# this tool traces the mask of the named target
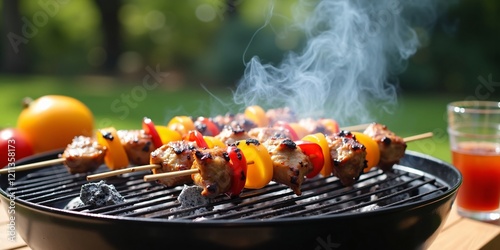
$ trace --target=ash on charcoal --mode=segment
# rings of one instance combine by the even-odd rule
[[[68,204],[63,208],[66,210],[70,210],[78,208],[85,205],[80,198],[81,197],[75,197],[75,198],[68,202]]]
[[[198,186],[194,186],[184,185],[182,190],[177,199],[181,206],[171,209],[172,212],[198,207],[200,207],[194,210],[188,210],[184,212],[181,212],[171,217],[171,218],[175,218],[185,216],[195,215],[204,213],[211,210],[206,206],[210,204],[210,200],[206,197],[201,195],[203,189]]]
[[[80,193],[80,198],[84,205],[88,205],[94,207],[99,207],[109,205],[119,204],[125,202],[124,198],[116,189],[113,185],[109,185],[104,182],[105,181],[101,181],[96,183],[89,183],[82,185]]]

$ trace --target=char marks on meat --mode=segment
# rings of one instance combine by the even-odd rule
[[[248,135],[253,138],[257,139],[258,141],[263,142],[269,139],[274,138],[290,138],[290,132],[287,130],[283,128],[267,127],[256,127],[258,128],[254,128],[249,131],[248,130]]]
[[[291,139],[285,138],[270,138],[262,143],[267,149],[273,162],[273,180],[277,182],[288,186],[293,190],[296,195],[301,195],[301,186],[305,179],[305,175],[312,171],[313,166],[309,159],[296,145]]]
[[[252,128],[257,127],[255,123],[248,119],[242,114],[241,113],[237,114],[227,113],[225,116],[219,115],[213,118],[212,121],[218,124],[220,130],[223,130],[225,126],[236,128],[238,127],[246,131],[248,131]]]
[[[365,129],[364,133],[371,137],[378,144],[380,151],[380,160],[378,166],[381,169],[385,171],[390,171],[393,165],[399,163],[400,159],[404,156],[407,145],[403,138],[399,137],[393,132],[388,129],[386,125],[381,124],[377,123],[372,123]]]
[[[250,139],[251,138],[243,127],[239,126],[224,126],[224,127],[217,136],[214,136],[225,144],[230,145],[235,144],[237,141],[242,140]]]
[[[339,179],[343,185],[348,186],[353,185],[363,171],[363,169],[367,167],[366,154],[366,147],[357,141],[352,133],[347,131],[341,131],[341,132],[333,134],[327,137],[327,141],[330,149],[330,155],[333,165],[333,175],[339,178]]]
[[[202,195],[208,197],[213,197],[228,192],[231,187],[231,181],[233,173],[226,150],[217,147],[212,149],[197,149],[193,152],[194,160],[192,168],[199,170],[199,173],[193,174],[192,178],[195,184],[203,188]]]
[[[288,107],[284,107],[282,108],[270,109],[266,111],[266,116],[269,121],[269,124],[275,124],[276,122],[281,121],[292,122],[297,121],[297,117],[295,113]]]
[[[98,167],[104,163],[104,159],[106,152],[106,148],[100,145],[93,139],[89,137],[83,136],[77,136],[73,138],[72,143],[67,146],[61,157],[65,159],[65,164],[71,174],[91,172],[95,171]]]
[[[194,161],[192,153],[194,149],[194,142],[182,141],[174,141],[168,143],[153,151],[150,155],[150,164],[157,164],[161,166],[161,168],[157,168],[152,170],[154,175],[155,174],[170,172],[175,171],[187,170],[191,168]],[[191,176],[184,176],[165,178],[159,179],[158,182],[163,184],[167,186],[175,186],[192,183]]]
[[[136,165],[145,165],[149,163],[150,154],[155,150],[152,140],[150,135],[145,134],[144,130],[118,130],[117,133],[124,148],[131,164]]]

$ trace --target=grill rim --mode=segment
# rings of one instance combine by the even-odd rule
[[[264,219],[248,220],[239,220],[229,219],[193,221],[184,219],[153,218],[137,217],[129,217],[91,213],[87,213],[62,209],[38,204],[20,199],[16,199],[16,206],[21,205],[28,209],[32,209],[37,212],[46,213],[64,218],[88,220],[113,223],[118,221],[122,222],[127,221],[138,223],[154,223],[178,225],[189,223],[196,225],[213,226],[230,225],[235,227],[256,225],[263,226],[273,226],[284,223],[311,222],[328,219],[346,219],[363,217],[380,216],[381,214],[394,213],[422,207],[429,206],[440,201],[450,199],[450,197],[455,195],[462,182],[462,175],[455,167],[448,163],[429,155],[409,150],[407,150],[405,156],[402,160],[403,163],[408,157],[431,162],[440,167],[446,167],[448,171],[453,171],[452,175],[457,176],[456,182],[451,185],[441,177],[429,173],[403,164],[404,171],[413,170],[420,172],[427,176],[449,185],[449,189],[436,196],[415,202],[406,203],[394,206],[379,208],[375,210],[352,213],[346,213],[300,217],[280,218],[269,220]],[[37,161],[43,158],[51,159],[58,156],[61,152],[60,150],[50,152],[24,159],[15,165]],[[9,202],[9,194],[1,187],[0,192],[5,204]],[[24,171],[22,176],[36,171]],[[0,176],[0,181],[3,181],[4,176]]]

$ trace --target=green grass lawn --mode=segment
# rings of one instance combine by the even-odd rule
[[[207,91],[202,88],[179,88],[173,89],[168,86],[153,86],[153,82],[146,83],[125,83],[116,79],[100,77],[90,77],[68,78],[35,76],[29,77],[14,77],[0,76],[0,104],[1,110],[0,127],[15,127],[18,113],[22,110],[21,100],[25,97],[37,98],[43,95],[56,94],[72,96],[84,102],[94,113],[96,127],[114,126],[119,129],[125,129],[140,128],[143,117],[147,116],[157,123],[166,124],[170,118],[176,115],[209,116],[237,111],[237,107],[232,103],[229,89],[216,89]],[[431,94],[420,95],[403,92],[400,96],[396,110],[391,114],[383,114],[376,117],[376,121],[385,124],[393,131],[404,137],[427,132],[435,133],[432,138],[412,142],[408,144],[408,149],[424,153],[449,162],[450,158],[448,138],[446,131],[446,104],[451,101],[464,98],[458,96]]]

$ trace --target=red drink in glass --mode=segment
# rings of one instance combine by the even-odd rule
[[[452,159],[453,163],[459,170],[462,173],[463,181],[457,196],[457,200],[458,206],[464,209],[474,211],[490,211],[498,209],[500,205],[500,152],[498,152],[499,146],[493,143],[485,142],[462,142],[457,145],[456,149],[452,150]]]

